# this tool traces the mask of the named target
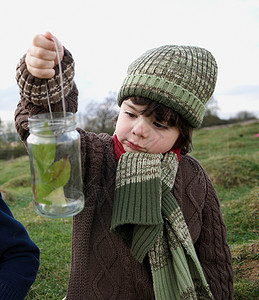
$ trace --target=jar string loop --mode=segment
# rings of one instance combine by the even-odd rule
[[[55,45],[57,55],[59,70],[60,76],[61,94],[62,98],[62,102],[64,118],[66,121],[66,117],[65,100],[64,94],[63,79],[62,70],[60,57],[58,49],[58,46],[56,41],[54,37],[52,37],[52,39]],[[46,91],[48,103],[49,110],[51,119],[53,119],[53,117],[50,102],[48,90],[47,83],[47,79],[46,82]]]

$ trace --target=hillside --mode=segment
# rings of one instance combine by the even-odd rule
[[[228,239],[232,254],[235,274],[235,299],[257,299],[259,292],[259,270],[258,257],[259,249],[258,226],[259,194],[259,138],[255,137],[259,130],[259,121],[246,124],[239,124],[215,128],[207,128],[195,130],[193,138],[194,151],[190,154],[196,157],[207,171],[217,191],[224,219],[228,232]],[[0,160],[0,190],[16,218],[23,223],[32,238],[41,249],[41,265],[37,279],[28,295],[27,299],[61,299],[65,296],[70,264],[70,252],[72,219],[44,219],[34,213],[31,201],[32,194],[30,180],[30,170],[28,156],[24,156],[13,160]]]

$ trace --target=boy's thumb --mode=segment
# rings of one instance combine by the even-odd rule
[[[45,37],[50,40],[54,37],[50,32],[46,32],[44,35],[44,37]]]

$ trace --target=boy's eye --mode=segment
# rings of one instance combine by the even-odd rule
[[[161,124],[157,122],[153,122],[154,126],[158,128],[164,129],[168,129],[169,128],[165,125]]]
[[[126,115],[127,115],[131,118],[134,118],[136,115],[133,113],[129,111],[125,111]]]

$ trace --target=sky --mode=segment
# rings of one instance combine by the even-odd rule
[[[118,92],[130,63],[147,50],[159,46],[169,44],[198,46],[208,49],[215,56],[218,66],[218,79],[214,95],[218,105],[218,115],[222,118],[228,118],[234,116],[241,111],[249,111],[259,117],[259,0],[133,0],[129,1],[119,0],[46,0],[42,1],[28,0],[10,0],[1,2],[0,7],[0,51],[1,55],[0,90],[0,120],[12,120],[19,97],[19,93],[15,78],[15,71],[18,61],[31,45],[33,37],[37,34],[51,31],[73,55],[76,66],[75,80],[79,90],[79,112],[87,113],[86,107],[89,102],[103,100],[112,92]]]

